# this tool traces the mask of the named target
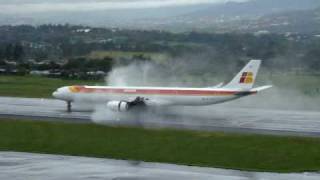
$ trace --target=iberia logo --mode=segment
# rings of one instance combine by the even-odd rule
[[[253,73],[251,72],[243,72],[243,73],[240,79],[240,83],[248,84],[253,83]]]

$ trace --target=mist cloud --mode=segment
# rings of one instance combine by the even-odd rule
[[[155,8],[175,6],[182,6],[202,4],[210,4],[230,2],[244,2],[249,0],[173,0],[134,0],[112,1],[114,0],[106,1],[97,0],[91,1],[82,1],[84,0],[77,1],[73,1],[69,0],[65,1],[60,0],[42,1],[38,0],[12,1],[6,1],[0,0],[1,13],[11,14],[28,13],[50,12],[67,11],[77,12],[86,11],[110,10],[123,9],[130,9],[151,8]]]

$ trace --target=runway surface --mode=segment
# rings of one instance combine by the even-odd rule
[[[312,111],[261,109],[252,107],[240,107],[235,104],[214,105],[209,107],[187,108],[170,108],[137,114],[133,113],[125,113],[115,114],[107,110],[104,106],[95,108],[95,112],[87,111],[89,107],[83,107],[79,105],[74,105],[74,112],[70,113],[66,112],[66,106],[64,102],[58,100],[48,99],[22,98],[0,97],[0,116],[4,117],[25,118],[29,118],[45,120],[56,120],[76,122],[89,123],[93,120],[98,123],[142,126],[145,127],[155,127],[176,128],[213,131],[211,130],[239,132],[250,132],[267,134],[290,135],[315,136],[320,136],[320,112]]]
[[[237,180],[262,180],[266,179],[271,180],[298,180],[302,179],[307,180],[315,180],[320,178],[320,174],[316,173],[293,173],[289,174],[267,173],[248,172],[232,170],[227,170],[212,168],[205,168],[174,165],[170,164],[154,163],[105,159],[81,157],[56,155],[37,154],[31,153],[5,152],[0,152],[0,179],[21,180],[31,179],[34,180],[40,180],[44,179],[49,180],[58,180],[62,179],[75,180],[94,180],[98,179],[111,180],[166,180],[170,179],[181,180]]]
[[[283,110],[279,110],[251,107],[244,107],[237,104],[231,104],[215,105],[210,107],[188,108],[167,108],[154,111],[149,111],[137,114],[135,112],[129,113],[113,113],[107,110],[104,105],[93,108],[94,112],[91,107],[87,107],[77,104],[73,106],[74,111],[70,113],[66,112],[66,106],[64,102],[50,99],[22,98],[0,97],[0,117],[5,117],[51,121],[65,121],[79,123],[89,123],[96,122],[105,124],[120,125],[131,125],[152,128],[156,128],[160,127],[214,131],[216,130],[221,131],[242,132],[285,135],[320,136],[320,113],[316,111]],[[104,179],[121,180],[150,179],[154,180],[169,179],[182,179],[186,180],[193,179],[218,179],[235,180],[290,179],[294,180],[303,179],[307,180],[320,179],[320,174],[314,173],[300,173],[286,174],[268,173],[248,172],[208,168],[204,168],[155,163],[149,163],[133,161],[122,161],[106,159],[64,156],[9,152],[0,152],[0,179],[20,180],[29,179],[35,180],[46,179],[52,180],[59,179]]]

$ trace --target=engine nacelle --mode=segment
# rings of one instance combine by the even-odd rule
[[[124,101],[109,101],[107,104],[107,108],[113,111],[118,112],[124,112],[129,110],[129,103]]]

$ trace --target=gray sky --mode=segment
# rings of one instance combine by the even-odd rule
[[[231,1],[238,2],[248,1],[246,0],[0,0],[0,5],[1,13],[9,14],[24,13],[50,12],[61,11],[84,11],[116,9],[126,9],[149,8],[165,7],[176,6],[182,6],[200,4],[213,3],[222,3]]]

